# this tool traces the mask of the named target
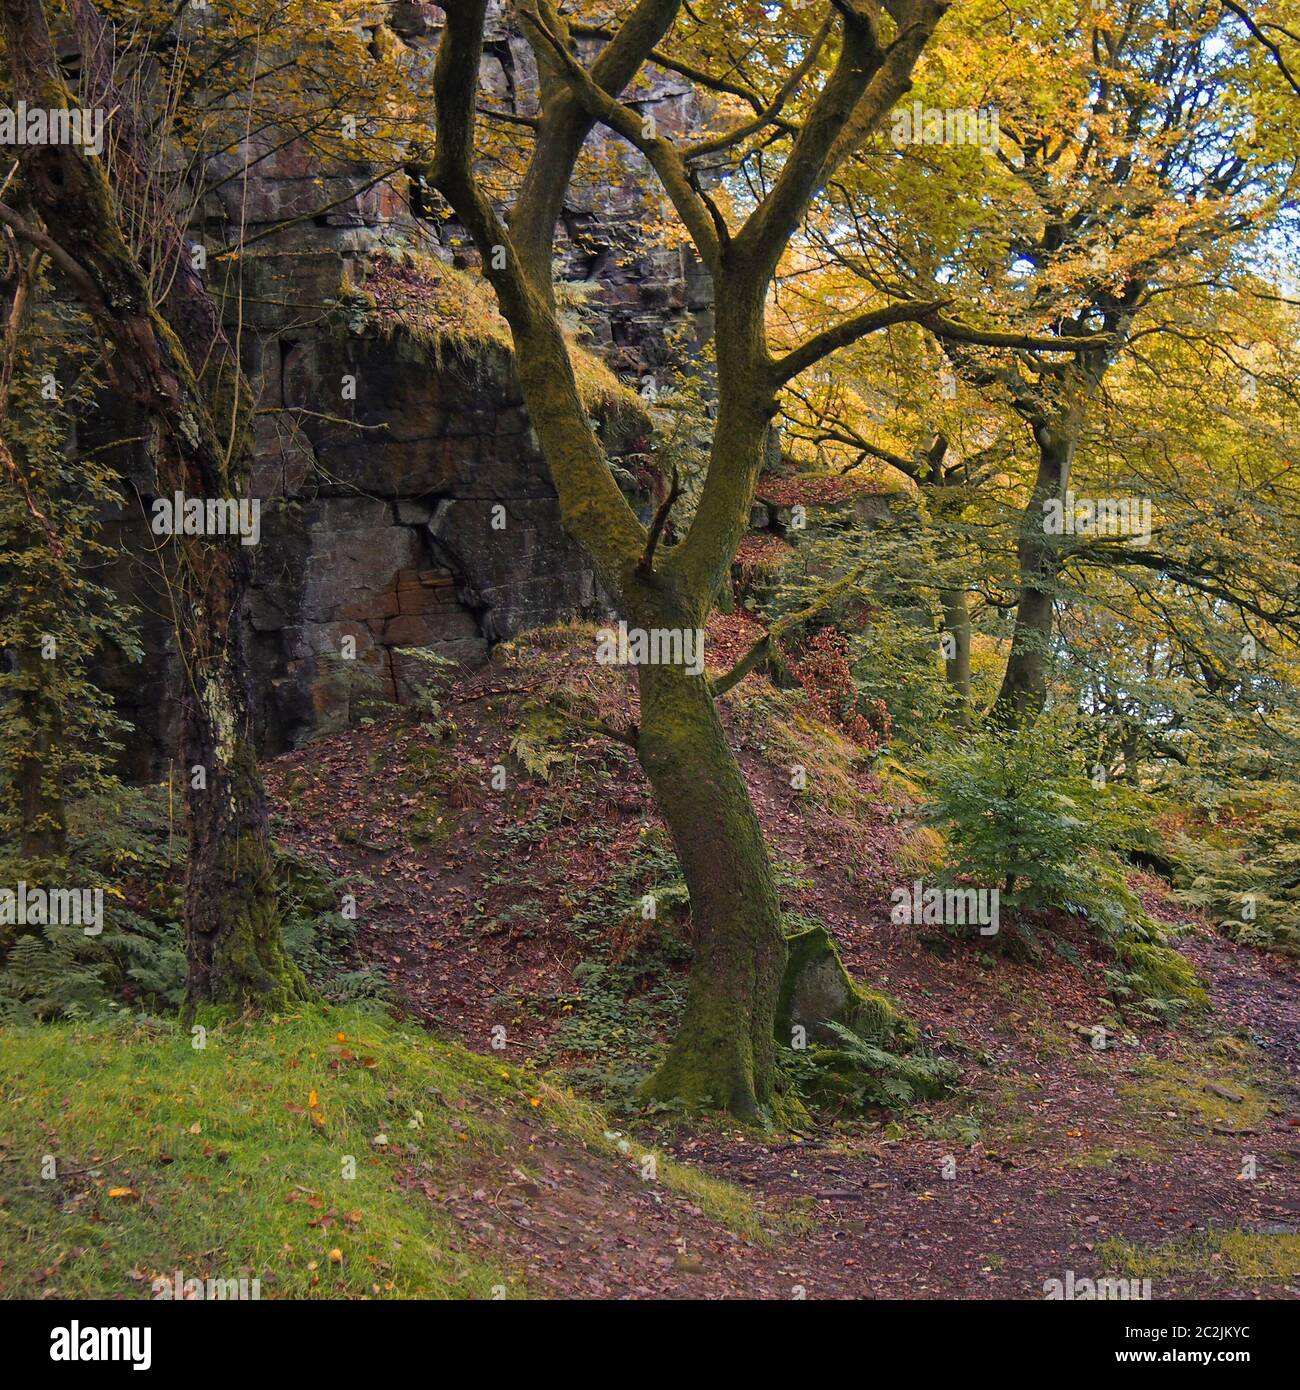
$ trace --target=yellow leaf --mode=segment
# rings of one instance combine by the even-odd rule
[[[138,1195],[135,1190],[129,1187],[116,1187],[109,1189],[107,1196],[115,1199],[132,1197]]]

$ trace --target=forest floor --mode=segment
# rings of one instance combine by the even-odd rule
[[[386,975],[399,1002],[438,1033],[506,1061],[558,1068],[624,1118],[610,1120],[630,1162],[621,1167],[571,1151],[524,1190],[465,1183],[447,1199],[469,1242],[518,1269],[536,1293],[570,1297],[1042,1298],[1051,1279],[1150,1278],[1150,1297],[1283,1298],[1300,1294],[1300,1023],[1294,966],[1193,926],[1176,940],[1206,980],[1212,1007],[1169,1028],[1126,1029],[1099,1051],[1091,1028],[1116,1012],[1104,976],[1108,953],[1070,923],[1037,964],[988,955],[982,945],[929,938],[889,920],[889,888],[922,876],[926,842],[906,818],[906,781],[851,773],[834,735],[785,720],[778,698],[752,676],[728,699],[727,720],[779,867],[787,914],[828,925],[852,974],[890,995],[920,1026],[926,1046],[960,1065],[963,1085],[949,1100],[772,1135],[636,1111],[630,1099],[679,994],[683,972],[676,914],[646,925],[637,910],[647,891],[672,904],[673,861],[631,752],[602,737],[550,742],[574,706],[626,727],[635,713],[625,683],[537,648],[492,666],[452,690],[441,713],[455,728],[440,738],[410,723],[346,730],[268,765],[276,835],[285,848],[321,863],[358,901],[361,957]],[[742,1233],[647,1177],[637,1156],[649,1144],[748,1192],[772,1221],[765,1239]],[[1148,910],[1172,925],[1186,920],[1158,878],[1137,879]],[[815,794],[789,788],[791,761],[807,762]]]

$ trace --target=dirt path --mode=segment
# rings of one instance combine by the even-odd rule
[[[1210,982],[1211,1017],[1096,1052],[1082,1030],[1107,1013],[1100,957],[1084,938],[1036,966],[982,960],[974,951],[934,954],[887,918],[891,827],[867,835],[849,882],[828,830],[792,804],[768,768],[748,768],[777,855],[811,866],[800,900],[833,927],[849,968],[895,996],[920,1024],[928,1043],[962,1065],[963,1092],[920,1113],[768,1142],[727,1130],[639,1131],[637,1137],[750,1191],[772,1215],[770,1244],[756,1244],[706,1216],[679,1193],[570,1151],[548,1155],[544,1135],[531,1136],[539,1165],[534,1179],[496,1172],[445,1197],[471,1239],[526,1269],[538,1290],[572,1297],[1043,1298],[1046,1280],[1147,1273],[1153,1297],[1296,1297],[1300,1226],[1300,1013],[1293,967],[1201,932],[1180,943]],[[569,928],[575,904],[600,885],[647,823],[645,795],[630,771],[578,796],[543,789],[532,804],[544,827],[523,850],[506,839],[528,807],[501,808],[472,797],[434,809],[456,815],[455,837],[412,837],[411,825],[440,823],[393,767],[407,765],[414,751],[353,731],[276,762],[270,778],[281,841],[322,859],[360,891],[363,957],[384,969],[401,999],[428,1024],[485,1051],[494,1025],[509,1014],[511,1057],[539,1055],[558,1022],[557,1012],[519,1007],[518,1000],[564,999],[583,955]],[[463,724],[456,757],[484,779],[501,742],[488,724]],[[603,838],[583,838],[594,817]],[[793,1210],[798,1230],[778,1219]]]
[[[1295,1109],[1270,1117],[1257,1134],[1224,1134],[1172,1114],[1144,1118],[1123,1102],[1123,1089],[1143,1068],[1117,1051],[1100,1059],[1081,1053],[1091,1085],[1059,1066],[1005,1118],[994,1101],[990,1137],[965,1148],[934,1139],[830,1136],[766,1143],[744,1135],[701,1134],[670,1144],[675,1156],[752,1191],[770,1209],[799,1208],[807,1230],[783,1230],[764,1248],[707,1219],[687,1198],[639,1180],[635,1160],[624,1170],[548,1150],[538,1134],[522,1137],[541,1149],[536,1182],[468,1184],[447,1199],[471,1239],[528,1268],[534,1288],[562,1297],[699,1298],[1043,1298],[1046,1280],[1105,1276],[1104,1256],[1118,1248],[1186,1250],[1185,1267],[1153,1273],[1151,1297],[1286,1298],[1300,1294],[1293,1279],[1239,1267],[1207,1240],[1207,1232],[1236,1231],[1265,1238],[1300,1231]],[[1224,944],[1209,940],[1197,954],[1227,981],[1250,982],[1225,1004],[1217,1022],[1262,1033],[1267,1016],[1293,1023],[1290,983]],[[981,1104],[999,1089],[996,1083],[964,1100]],[[1253,1154],[1255,1178],[1242,1178],[1245,1156]]]

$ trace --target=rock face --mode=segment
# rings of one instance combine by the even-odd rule
[[[590,566],[561,530],[556,496],[514,384],[507,354],[495,347],[440,355],[410,340],[344,333],[280,345],[279,380],[263,370],[262,397],[275,399],[286,413],[272,417],[282,429],[255,457],[254,492],[264,499],[264,522],[250,607],[252,654],[264,748],[281,749],[347,723],[349,711],[336,666],[346,652],[376,668],[384,694],[400,701],[410,694],[398,650],[418,646],[462,662],[483,660],[491,644],[532,626],[598,610],[599,599]],[[348,378],[357,382],[352,420],[322,418]]]
[[[460,661],[482,661],[491,645],[529,627],[606,609],[588,561],[560,528],[556,496],[500,336],[465,334],[446,344],[355,310],[376,263],[413,248],[449,266],[473,264],[456,223],[429,213],[426,191],[404,176],[365,188],[375,174],[365,164],[322,170],[313,155],[266,132],[252,148],[218,162],[213,175],[228,175],[250,161],[248,176],[215,182],[196,233],[214,252],[231,243],[236,224],[253,245],[241,259],[240,295],[225,305],[259,396],[252,492],[263,504],[248,625],[258,735],[263,752],[282,751],[348,722],[350,683],[341,664],[351,648],[393,699],[409,698],[411,682],[399,649],[421,646]],[[672,353],[699,345],[712,330],[709,281],[685,252],[637,244],[646,186],[630,164],[625,181],[576,195],[565,211],[556,250],[592,350],[634,387],[662,369]],[[128,551],[115,582],[141,608],[146,667],[108,671],[108,682],[138,734],[125,759],[127,775],[148,778],[164,770],[176,747],[176,670],[165,588],[150,552],[149,508],[157,490],[144,457],[117,450],[131,503],[108,521],[109,535]],[[527,44],[497,19],[489,34],[481,80],[494,101],[530,110],[537,78]],[[635,411],[597,408],[608,453],[644,515],[654,503],[635,493],[636,455],[646,423]],[[430,4],[399,3],[385,22],[422,62],[435,52],[442,12]],[[660,129],[682,129],[691,118],[687,84],[665,78],[651,95]],[[102,444],[134,432],[108,402],[101,420],[86,424],[87,443]],[[280,231],[271,230],[290,217],[306,219]]]

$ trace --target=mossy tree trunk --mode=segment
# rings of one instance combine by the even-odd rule
[[[648,1098],[681,1100],[691,1106],[720,1105],[745,1119],[765,1115],[775,1084],[774,1022],[786,954],[779,895],[762,829],[738,763],[729,745],[707,677],[672,666],[642,666],[637,669],[641,714],[637,752],[672,836],[691,897],[695,955],[684,1017],[663,1064],[646,1085]],[[642,565],[623,594],[624,607],[640,627],[672,630],[701,629],[717,595],[728,582],[731,560],[746,529],[754,491],[767,455],[775,398],[762,344],[763,310],[758,277],[724,260],[719,268],[718,355],[719,413],[704,491],[694,525],[713,540],[708,548],[674,547],[651,574]]]
[[[438,147],[427,176],[467,225],[512,334],[523,397],[556,486],[563,525],[587,551],[629,623],[643,629],[700,630],[725,583],[744,533],[781,386],[837,348],[907,315],[866,315],[818,335],[778,362],[769,355],[764,306],[777,263],[817,194],[839,165],[875,130],[910,83],[910,71],[946,7],[941,0],[903,0],[891,7],[897,34],[885,43],[875,8],[852,1],[835,6],[840,42],[790,81],[809,81],[803,126],[772,189],[735,233],[700,188],[681,150],[619,96],[644,66],[683,10],[682,0],[637,0],[618,24],[598,34],[607,41],[588,67],[579,60],[574,26],[547,0],[516,6],[541,74],[541,108],[533,134],[533,154],[507,222],[475,178],[477,90],[487,0],[463,0],[449,7],[433,78]],[[646,529],[620,492],[577,394],[571,361],[557,320],[552,278],[554,232],[582,145],[597,123],[634,146],[652,167],[716,286],[717,415],[710,460],[695,517],[684,539],[659,551],[666,510]],[[762,831],[707,680],[680,667],[640,665],[641,719],[633,742],[671,832],[690,892],[697,945],[683,1024],[647,1093],[693,1105],[721,1104],[742,1117],[760,1117],[774,1090],[774,1020],[785,956],[779,901]]]
[[[285,953],[281,938],[281,909],[274,872],[266,800],[255,754],[247,688],[242,619],[249,564],[242,546],[188,537],[178,547],[180,590],[196,619],[183,627],[185,673],[181,694],[184,765],[189,781],[189,831],[184,900],[188,1001],[284,1008],[299,990],[298,974]],[[204,786],[194,786],[200,768]]]
[[[1040,453],[1035,484],[1021,520],[1016,551],[1020,585],[1012,642],[1004,677],[990,714],[994,721],[1005,724],[1026,724],[1034,722],[1046,702],[1050,668],[1056,586],[1064,554],[1063,538],[1047,533],[1044,503],[1057,500],[1064,507],[1079,425],[1075,420],[1039,421],[1034,429]]]
[[[668,825],[690,894],[695,938],[695,955],[684,1016],[665,1061],[646,1087],[648,1097],[679,1100],[693,1106],[719,1105],[744,1118],[758,1118],[771,1099],[774,1069],[774,1021],[785,957],[781,912],[772,866],[760,824],[705,680],[671,667],[639,667],[641,714],[638,754]]]
[[[247,492],[248,387],[221,329],[216,309],[177,243],[178,228],[158,227],[159,244],[143,253],[162,258],[170,274],[169,319],[152,300],[144,267],[129,249],[118,210],[147,196],[138,180],[124,175],[115,190],[104,161],[73,146],[47,145],[20,148],[21,194],[44,225],[37,228],[4,207],[0,217],[17,235],[42,249],[79,298],[106,341],[105,365],[114,384],[147,414],[148,444],[160,496],[180,490],[189,498],[231,498]],[[253,748],[242,625],[250,563],[238,537],[179,537],[173,544],[168,582],[182,669],[183,736],[190,818],[190,852],[184,887],[189,1000],[281,1007],[298,989],[299,980],[281,945],[278,896],[272,876],[269,821]],[[40,0],[0,0],[13,95],[33,108],[58,109],[70,105]],[[114,140],[131,139],[129,108],[101,78],[97,97],[107,109],[123,113]],[[80,21],[94,21],[93,9],[80,6]]]

